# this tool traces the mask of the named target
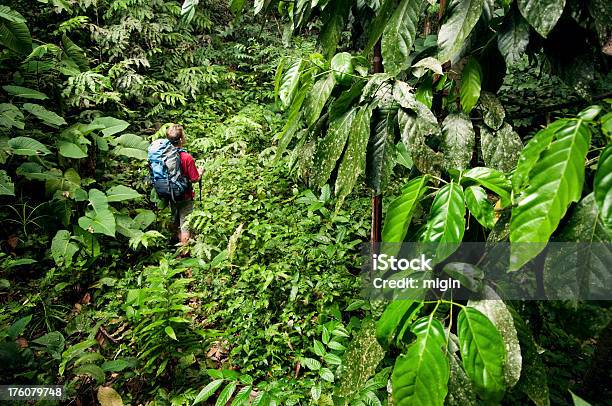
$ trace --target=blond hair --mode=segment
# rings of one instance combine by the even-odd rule
[[[167,138],[171,143],[175,145],[179,143],[180,141],[184,136],[183,128],[181,125],[173,124],[167,129],[166,134]]]

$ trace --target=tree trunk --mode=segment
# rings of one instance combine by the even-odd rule
[[[382,193],[377,195],[372,191],[372,205],[371,209],[372,213],[372,223],[370,239],[374,249],[374,244],[380,242],[382,238]],[[379,39],[374,48],[373,69],[373,73],[383,73],[383,68],[381,50],[381,43]]]

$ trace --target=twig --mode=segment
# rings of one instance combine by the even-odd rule
[[[301,363],[298,361],[295,368],[294,379],[298,379],[296,378],[300,375],[299,374],[301,367]]]
[[[103,326],[100,326],[99,328],[99,332],[108,339],[115,344],[118,344],[119,342],[118,340],[113,337],[107,332]]]

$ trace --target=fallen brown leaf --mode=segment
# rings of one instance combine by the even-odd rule
[[[20,337],[16,339],[16,343],[19,347],[20,348],[27,348],[29,344],[28,343],[27,339],[23,338],[24,337]]]

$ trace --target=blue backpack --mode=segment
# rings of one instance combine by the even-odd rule
[[[167,139],[159,139],[152,142],[148,149],[148,158],[151,174],[151,182],[157,193],[161,197],[173,201],[181,200],[183,195],[190,188],[190,183],[186,177],[182,174],[180,164],[180,154],[183,150],[175,146]]]

